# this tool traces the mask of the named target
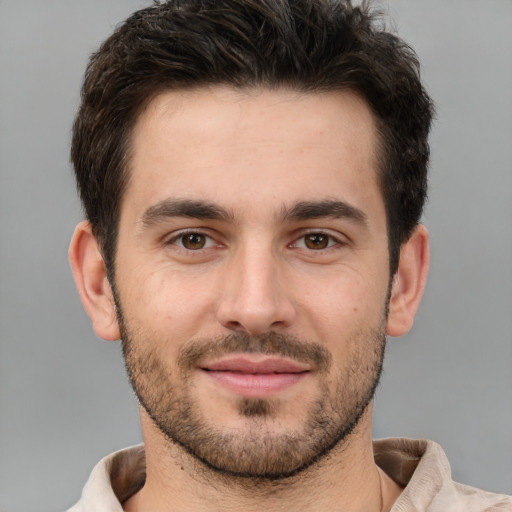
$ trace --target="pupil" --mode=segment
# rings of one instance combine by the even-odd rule
[[[205,240],[203,235],[195,233],[190,233],[192,234],[185,235],[183,239],[183,244],[186,248],[191,249],[199,249],[203,248],[205,244]]]
[[[314,249],[322,249],[327,247],[328,241],[328,237],[324,235],[320,234],[312,234],[314,235],[309,235],[306,239],[306,244],[309,248]]]

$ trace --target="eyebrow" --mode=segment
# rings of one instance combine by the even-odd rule
[[[343,201],[329,199],[321,201],[303,201],[296,204],[290,209],[283,212],[282,216],[284,220],[291,221],[301,221],[324,218],[346,219],[362,226],[366,227],[368,223],[367,216],[363,211]]]
[[[142,215],[141,221],[144,225],[149,226],[168,218],[177,217],[185,217],[189,218],[213,220],[231,221],[234,217],[230,212],[214,204],[198,200],[178,199],[165,199],[149,207]]]
[[[146,209],[141,218],[142,225],[150,226],[168,218],[179,217],[230,222],[234,221],[234,215],[227,210],[215,204],[199,200],[179,199],[165,199]],[[290,208],[282,208],[281,221],[303,221],[324,218],[347,219],[363,226],[367,226],[367,216],[363,211],[343,201],[326,199],[321,201],[302,201],[297,203]]]

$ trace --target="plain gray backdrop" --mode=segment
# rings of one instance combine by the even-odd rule
[[[119,448],[140,442],[137,409],[125,376],[118,345],[96,339],[80,303],[67,262],[67,246],[75,224],[82,218],[68,159],[71,122],[77,106],[81,79],[88,56],[130,12],[149,3],[138,0],[0,0],[0,444],[0,512],[47,512],[65,509],[76,501],[92,467],[101,457]],[[424,220],[432,236],[431,276],[413,331],[404,338],[390,340],[383,380],[376,401],[375,437],[398,436],[425,437],[441,443],[449,455],[455,479],[494,491],[512,493],[512,76],[512,2],[508,0],[391,0],[381,3],[393,19],[396,29],[417,51],[423,64],[423,77],[437,104],[438,117],[433,132],[430,200]]]

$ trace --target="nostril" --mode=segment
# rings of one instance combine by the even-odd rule
[[[244,329],[241,323],[237,321],[229,321],[226,325],[229,329],[234,330],[242,330]]]

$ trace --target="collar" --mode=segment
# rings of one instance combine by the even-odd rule
[[[375,463],[398,484],[405,488],[390,512],[486,512],[512,511],[512,497],[504,495],[490,493],[452,482],[450,466],[442,447],[432,441],[401,438],[390,438],[373,441]],[[146,470],[144,446],[139,445],[113,453],[101,460],[94,468],[83,490],[81,500],[67,512],[123,512],[122,503],[144,486]]]

